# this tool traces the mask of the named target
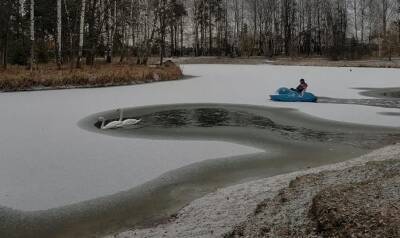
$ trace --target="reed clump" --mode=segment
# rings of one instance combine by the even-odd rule
[[[31,72],[22,66],[11,66],[7,69],[0,70],[0,91],[24,91],[46,89],[80,88],[87,87],[102,87],[128,85],[181,79],[183,75],[182,71],[179,66],[171,62],[167,62],[162,65],[153,66],[129,64],[102,64],[90,67],[86,66],[80,69],[69,69],[67,65],[59,71],[56,65],[40,65],[37,70]]]

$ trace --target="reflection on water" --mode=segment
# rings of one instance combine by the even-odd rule
[[[237,128],[255,129],[250,136],[254,136],[258,133],[258,138],[266,140],[270,139],[271,132],[277,137],[289,141],[298,141],[338,143],[348,145],[356,146],[362,148],[376,148],[391,141],[400,140],[400,134],[396,134],[384,132],[380,133],[364,133],[364,131],[358,132],[328,128],[309,128],[298,125],[288,125],[278,121],[273,121],[270,117],[271,115],[262,111],[246,111],[245,108],[216,106],[205,107],[201,105],[195,106],[193,105],[186,108],[174,109],[166,109],[162,106],[158,110],[149,112],[145,110],[142,112],[133,111],[128,109],[127,112],[134,118],[140,118],[141,122],[135,125],[117,129],[117,134],[124,135],[138,136],[147,134],[150,129],[154,137],[154,132],[160,136],[166,132],[156,129],[165,129],[178,128],[185,129],[190,134],[185,137],[197,137],[198,131],[191,133],[190,128]],[[246,137],[242,135],[238,137],[229,132],[230,136],[227,140],[234,141],[243,144]],[[218,135],[209,131],[204,130],[209,138],[219,138],[224,137],[219,131]],[[182,136],[182,130],[177,134],[170,130],[167,135],[172,138],[180,133]],[[93,125],[100,129],[101,122],[97,120]],[[117,120],[117,118],[111,117],[106,122]],[[265,134],[267,129],[270,134]]]
[[[150,127],[155,128],[159,127],[163,128],[186,127],[216,127],[220,126],[239,127],[248,127],[267,128],[265,127],[273,128],[277,127],[273,121],[268,118],[243,111],[236,111],[219,108],[194,108],[192,109],[180,109],[164,110],[142,115],[140,117],[142,121],[138,124],[129,128],[143,128]],[[99,121],[94,124],[99,129],[101,125],[101,122]],[[110,119],[105,122],[107,123],[118,119]]]
[[[156,115],[151,115],[144,117],[142,117],[143,124],[150,122],[150,119],[154,119],[154,126],[170,127],[174,126],[178,127],[180,126],[184,126],[187,124],[188,116],[186,112],[186,110],[169,110],[171,111],[166,111],[158,113],[153,113]]]
[[[202,127],[206,127],[221,126],[228,125],[231,123],[236,123],[236,121],[232,121],[232,117],[229,116],[229,112],[225,110],[221,109],[205,108],[201,108],[199,109],[195,109],[194,112],[194,117],[198,123],[198,126]]]
[[[99,116],[106,118],[107,122],[119,119],[119,113],[114,110],[89,116],[81,120],[78,124],[81,128],[96,133],[100,136],[141,137],[154,139],[209,140],[221,140],[256,147],[266,152],[229,158],[215,158],[171,171],[156,179],[127,191],[81,203],[45,211],[29,212],[20,212],[0,208],[0,237],[94,237],[120,230],[140,226],[147,226],[160,221],[175,213],[186,204],[216,189],[241,182],[346,160],[360,155],[373,149],[400,139],[399,129],[365,126],[335,122],[308,117],[293,110],[243,105],[197,104],[181,105],[162,105],[124,109],[125,118],[139,118],[143,120],[137,125],[113,130],[100,130]]]

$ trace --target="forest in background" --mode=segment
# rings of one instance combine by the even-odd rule
[[[392,56],[400,54],[400,0],[168,0],[1,0],[0,5],[0,62],[5,69],[8,64],[26,65],[32,70],[37,63],[57,62],[59,68],[66,63],[72,68],[81,68],[83,64],[93,65],[97,59],[102,59],[106,62],[122,62],[133,58],[137,64],[147,64],[149,57],[158,56],[161,63],[165,57],[194,56],[227,56],[231,57],[248,56],[322,56],[334,59],[355,59],[365,57],[386,57],[390,60]]]

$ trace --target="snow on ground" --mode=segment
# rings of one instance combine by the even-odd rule
[[[77,122],[88,115],[102,111],[117,108],[162,104],[185,103],[227,103],[263,105],[298,108],[302,111],[320,117],[335,120],[378,125],[400,126],[400,121],[397,117],[379,114],[376,112],[399,112],[399,110],[350,105],[311,104],[305,103],[275,103],[268,100],[268,96],[281,86],[295,87],[301,77],[308,81],[312,92],[322,96],[342,98],[362,98],[354,88],[361,87],[400,87],[397,69],[355,69],[351,72],[345,68],[298,67],[259,65],[183,65],[184,74],[198,76],[188,80],[122,87],[12,93],[0,93],[0,205],[25,210],[47,209],[115,193],[122,190],[126,190],[174,169],[203,160],[259,152],[254,148],[222,142],[198,141],[175,141],[119,138],[103,136],[82,130],[77,126]]]

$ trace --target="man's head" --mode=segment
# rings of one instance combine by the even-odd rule
[[[305,83],[305,80],[304,79],[300,79],[300,83]]]

